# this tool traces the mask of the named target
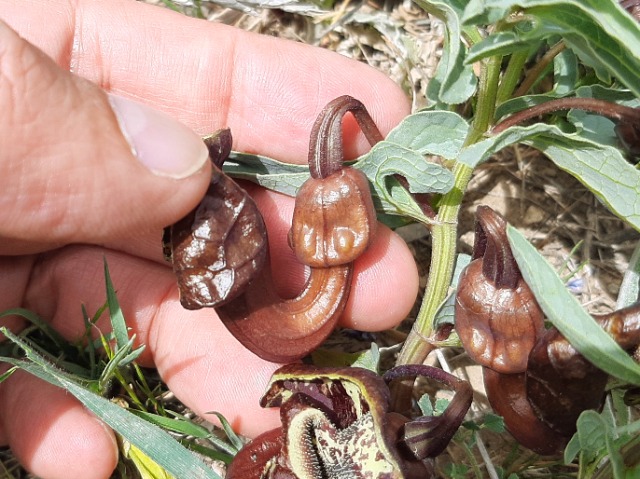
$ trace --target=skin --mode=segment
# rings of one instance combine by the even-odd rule
[[[211,310],[187,311],[179,305],[174,276],[161,257],[161,229],[187,213],[201,198],[209,178],[208,165],[179,180],[159,176],[140,166],[118,127],[103,91],[131,98],[165,112],[202,136],[224,126],[232,128],[236,149],[300,163],[306,161],[309,133],[316,115],[327,102],[340,95],[352,94],[364,102],[384,135],[410,110],[406,98],[396,85],[371,68],[325,51],[187,18],[169,11],[130,1],[0,0],[0,41],[0,240],[0,310],[21,306],[36,311],[70,340],[82,334],[81,303],[92,313],[105,301],[102,262],[106,256],[125,316],[139,342],[147,345],[141,364],[155,367],[176,395],[197,413],[211,419],[210,410],[222,412],[239,432],[253,436],[276,425],[277,412],[261,409],[257,402],[276,365],[259,360],[231,337]],[[43,478],[107,478],[115,466],[117,454],[113,433],[66,393],[19,372],[0,385],[0,443],[9,445],[28,470]],[[341,324],[371,331],[392,327],[408,313],[417,292],[417,273],[409,251],[397,236],[381,226],[373,246],[356,262],[351,297]],[[294,200],[250,187],[268,225],[278,292],[293,294],[303,283],[303,270],[295,261],[285,242]],[[366,152],[367,143],[352,120],[345,121],[346,157]],[[0,321],[17,331],[23,324],[14,317]]]

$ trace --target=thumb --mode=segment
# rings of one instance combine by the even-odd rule
[[[68,243],[104,243],[121,240],[131,235],[159,229],[177,220],[194,207],[204,193],[210,178],[206,147],[197,135],[168,116],[127,99],[106,94],[95,85],[60,68],[47,56],[0,21],[0,172],[0,254],[21,254],[35,252]]]

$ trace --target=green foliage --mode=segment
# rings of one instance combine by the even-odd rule
[[[13,366],[0,379],[4,380],[18,368],[67,391],[116,432],[122,455],[133,463],[138,474],[145,479],[184,478],[221,478],[187,448],[195,449],[203,455],[228,462],[242,445],[224,418],[220,417],[228,442],[222,440],[203,427],[197,425],[180,415],[169,413],[156,399],[158,391],[149,388],[146,378],[135,362],[145,347],[133,348],[135,337],[130,337],[105,261],[105,276],[107,303],[90,319],[85,313],[86,335],[78,343],[70,343],[32,312],[20,309],[4,311],[0,316],[19,315],[35,325],[23,331],[19,336],[4,328],[0,330],[7,338],[0,360]],[[113,333],[108,336],[100,336],[97,344],[91,338],[90,332],[98,318],[108,306]],[[192,438],[182,444],[166,431],[199,439],[203,443],[195,443]],[[104,362],[97,353],[101,345],[108,359]],[[109,400],[114,390],[118,391],[118,401]]]
[[[564,461],[568,464],[578,459],[580,468],[579,478],[598,477],[611,477],[615,479],[620,479],[636,477],[640,474],[640,466],[636,465],[629,467],[625,466],[625,459],[635,453],[640,445],[640,421],[629,422],[627,407],[623,402],[620,391],[615,390],[605,405],[604,409],[601,414],[591,410],[583,412],[578,420],[576,433],[567,446],[564,455]],[[607,463],[600,468],[601,461],[607,457]]]
[[[463,36],[464,32],[460,20],[460,2],[450,1],[430,1],[416,0],[417,4],[427,12],[442,20],[445,24],[445,36],[444,49],[434,77],[428,84],[427,97],[438,105],[459,104],[469,99],[476,89],[477,79],[470,65],[465,63],[466,49]]]
[[[640,44],[640,30],[635,20],[613,0],[471,0],[465,9],[462,22],[466,25],[482,25],[501,22],[513,12],[518,11],[522,12],[522,21],[533,24],[533,29],[524,35],[531,41],[540,40],[559,35],[575,53],[579,55],[585,64],[595,69],[599,77],[605,81],[615,78],[632,91],[636,96],[640,96],[640,84],[638,80],[640,69],[640,49],[632,47]]]
[[[433,403],[431,398],[428,394],[424,394],[417,403],[423,416],[438,416],[442,414],[450,404],[449,400],[445,398],[437,398]]]
[[[569,292],[560,278],[546,261],[524,237],[514,227],[508,226],[509,240],[515,257],[524,278],[530,286],[547,318],[571,343],[583,355],[591,362],[611,375],[631,384],[640,384],[640,367],[595,321]]]

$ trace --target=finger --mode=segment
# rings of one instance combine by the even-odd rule
[[[361,63],[306,45],[245,32],[229,27],[189,18],[164,9],[126,0],[105,2],[53,0],[45,4],[20,0],[0,0],[5,18],[27,38],[39,45],[63,67],[71,66],[76,73],[113,92],[141,100],[170,114],[203,135],[228,125],[235,136],[234,148],[239,151],[256,152],[285,161],[302,163],[306,161],[310,131],[314,120],[324,105],[337,96],[348,94],[356,97],[366,105],[381,130],[385,134],[410,111],[404,92],[383,74]],[[360,134],[357,142],[352,141],[357,131],[352,118],[346,117],[347,156],[353,157],[369,148]],[[136,28],[131,28],[131,18],[136,18]]]
[[[81,405],[70,395],[63,390],[40,380],[26,373],[19,371],[0,385],[0,420],[5,437],[19,461],[34,475],[49,479],[101,479],[109,476],[116,466],[118,454],[117,444],[113,432]]]
[[[35,257],[31,256],[5,257],[0,257],[0,289],[3,293],[0,296],[0,313],[21,305],[29,280],[29,276]],[[24,321],[21,317],[14,315],[0,317],[0,325],[12,331],[17,332],[22,328]]]
[[[136,337],[135,347],[145,344],[146,348],[139,360],[142,365],[149,366],[155,365],[163,379],[178,398],[200,415],[215,422],[212,411],[220,412],[242,433],[254,435],[276,425],[275,412],[260,409],[258,400],[277,365],[260,360],[234,339],[222,324],[213,309],[187,311],[180,305],[172,271],[167,267],[114,252],[105,255],[124,316]],[[105,302],[105,293],[91,286],[104,283],[102,268],[104,251],[90,247],[68,247],[51,255],[34,269],[34,280],[26,296],[26,305],[44,318],[52,318],[52,326],[66,337],[78,339],[84,333],[78,305],[83,304],[91,316]],[[103,316],[97,326],[103,331],[110,330],[107,317]],[[78,321],[69,320],[76,317]]]
[[[208,183],[209,171],[206,149],[197,135],[165,115],[123,99],[111,97],[89,82],[59,68],[55,63],[0,22],[0,164],[4,173],[0,176],[0,254],[21,254],[71,242],[101,242],[124,237],[141,230],[156,230],[186,214],[199,200]]]

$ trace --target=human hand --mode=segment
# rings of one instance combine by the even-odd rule
[[[192,19],[133,1],[0,0],[0,26],[0,238],[0,311],[21,306],[35,311],[69,339],[79,338],[84,330],[79,305],[93,312],[104,302],[102,260],[106,257],[124,315],[139,343],[147,345],[140,364],[155,367],[174,393],[195,412],[209,419],[208,411],[220,411],[240,433],[254,435],[275,425],[277,414],[260,409],[257,401],[276,365],[262,361],[244,349],[222,326],[213,310],[187,311],[179,305],[173,272],[162,259],[160,240],[162,228],[183,216],[197,204],[208,185],[210,170],[199,136],[229,126],[235,139],[234,149],[304,164],[311,126],[322,106],[335,97],[349,93],[363,101],[384,134],[409,112],[405,96],[391,81],[368,67],[322,50]],[[65,392],[19,371],[0,385],[0,443],[9,444],[24,466],[41,478],[108,478],[118,457],[113,433]],[[356,275],[342,325],[373,331],[392,327],[407,314],[417,293],[417,275],[410,253],[402,241],[386,228],[380,228],[374,245],[356,262]],[[285,241],[294,201],[289,197],[249,187],[267,222],[278,289],[286,295],[302,284],[302,269],[295,261]],[[368,145],[350,118],[345,119],[346,151],[351,158],[365,151]],[[123,98],[135,99],[176,119],[166,119]],[[111,105],[115,107],[137,157],[120,129]],[[19,330],[21,321],[11,317],[0,323]]]

